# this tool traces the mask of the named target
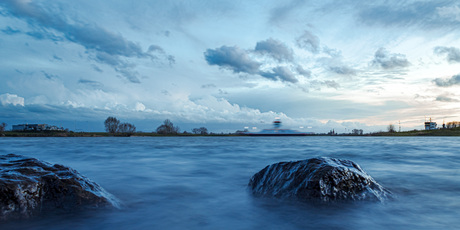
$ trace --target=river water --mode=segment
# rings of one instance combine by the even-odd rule
[[[14,153],[72,167],[100,185],[120,200],[124,206],[119,210],[100,210],[67,214],[55,214],[34,219],[0,223],[0,229],[197,229],[460,229],[460,137],[311,137],[201,137],[59,138],[0,138],[0,155]],[[296,161],[318,156],[324,156],[351,160],[357,163],[378,182],[392,192],[396,198],[383,203],[366,202],[333,204],[321,204],[253,197],[246,187],[251,176],[268,165],[282,161]]]

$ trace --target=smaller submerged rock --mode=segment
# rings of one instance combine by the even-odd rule
[[[0,155],[0,220],[23,218],[27,218],[48,212],[61,211],[72,211],[84,208],[113,207],[119,208],[119,203],[114,197],[98,185],[71,168],[57,164],[53,165],[36,159],[13,154]]]
[[[318,200],[327,201],[350,200],[354,201],[359,200],[373,200],[382,201],[391,196],[390,192],[379,184],[356,164],[352,161],[325,157],[320,157],[301,161],[291,162],[282,162],[270,165],[266,167],[257,173],[250,179],[249,186],[250,190],[256,195],[284,198],[292,197],[304,200]]]

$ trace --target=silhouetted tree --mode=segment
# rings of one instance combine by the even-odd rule
[[[4,132],[5,130],[5,126],[6,128],[7,124],[3,122],[3,123],[0,124],[0,132]]]
[[[363,135],[363,130],[361,129],[353,129],[352,132],[353,135]]]
[[[163,124],[159,126],[156,130],[157,133],[160,134],[175,134],[179,133],[180,130],[179,127],[174,126],[174,124],[168,119],[166,119]]]
[[[393,124],[389,124],[387,128],[388,132],[392,133],[395,132],[395,126]]]
[[[105,121],[104,123],[106,131],[113,134],[117,132],[119,125],[120,121],[117,118],[113,117],[108,117]]]
[[[118,128],[118,132],[123,133],[132,134],[136,131],[136,127],[132,124],[128,123],[123,123],[119,124]]]
[[[192,129],[192,131],[194,134],[207,135],[208,133],[208,132],[207,128],[203,127],[199,127],[201,128],[196,128]]]

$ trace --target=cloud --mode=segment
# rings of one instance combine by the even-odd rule
[[[356,75],[357,71],[354,69],[345,65],[340,65],[336,66],[330,66],[329,69],[331,71],[338,74],[343,75]]]
[[[250,58],[246,51],[243,50],[236,46],[224,46],[214,49],[207,49],[205,53],[204,52],[205,59],[209,65],[216,65],[222,68],[231,70],[235,73],[242,73],[257,74],[261,65],[261,64],[255,61]]]
[[[297,9],[307,3],[306,1],[300,0],[293,0],[288,3],[282,2],[283,4],[272,9],[270,13],[270,16],[269,21],[272,23],[278,23],[282,21],[291,14],[292,11]]]
[[[311,72],[310,70],[306,70],[301,66],[297,66],[296,69],[297,72],[301,75],[307,78],[310,78],[311,76]]]
[[[460,100],[453,98],[451,97],[455,95],[448,94],[445,94],[437,96],[435,100],[437,101],[444,102],[459,102]]]
[[[139,102],[137,102],[135,106],[135,111],[145,111],[146,109],[145,105],[143,103]]]
[[[41,71],[46,78],[50,80],[60,79],[59,78],[59,76],[45,72],[46,71]]]
[[[218,87],[214,84],[205,84],[200,87],[206,89],[209,88],[214,88]]]
[[[11,35],[21,33],[21,31],[19,30],[14,29],[9,26],[5,27],[7,28],[1,30],[2,32],[8,35]]]
[[[258,41],[255,48],[255,52],[258,53],[265,54],[273,58],[278,61],[292,61],[294,58],[292,49],[288,48],[286,45],[279,41],[271,38],[268,39],[264,41]]]
[[[446,58],[449,63],[456,63],[460,62],[460,49],[453,47],[447,47],[439,46],[434,48],[434,53],[438,55],[446,55]]]
[[[286,67],[282,66],[278,67],[276,67],[272,69],[272,72],[261,72],[260,75],[266,78],[273,80],[279,80],[292,83],[297,83],[298,81],[293,72]]]
[[[404,54],[390,53],[384,48],[380,48],[375,52],[374,59],[372,62],[373,65],[378,66],[382,68],[387,70],[392,69],[396,69],[408,67],[410,63]]]
[[[333,80],[327,80],[322,83],[325,85],[327,86],[325,87],[337,89],[341,86],[338,83]]]
[[[85,79],[81,79],[77,82],[80,84],[81,84],[97,88],[99,88],[103,87],[103,84],[97,81],[94,81]]]
[[[456,85],[460,85],[460,74],[456,75],[455,75],[450,78],[447,79],[437,78],[432,81],[438,86],[441,87],[448,87]]]
[[[423,29],[456,29],[460,23],[458,16],[457,6],[446,6],[450,2],[456,2],[454,1],[406,1],[393,4],[386,2],[379,4],[373,4],[368,7],[366,5],[362,5],[359,13],[358,14],[359,21],[364,24],[371,26],[379,25],[388,26],[395,26],[403,28],[407,28],[409,26],[416,26]]]
[[[3,106],[9,105],[20,106],[24,106],[24,98],[18,96],[18,95],[6,93],[7,94],[1,94],[0,97],[0,102],[2,105]]]
[[[460,7],[457,5],[453,6],[451,6],[437,7],[436,9],[439,16],[444,17],[452,19],[456,21],[460,21]]]
[[[155,46],[151,46],[147,52],[144,53],[140,45],[128,40],[118,33],[113,33],[96,25],[69,19],[68,15],[61,15],[54,10],[52,5],[44,5],[30,1],[26,1],[4,0],[2,3],[6,10],[6,15],[12,16],[18,18],[23,19],[36,30],[26,33],[26,34],[37,39],[49,39],[53,41],[61,41],[66,40],[81,45],[90,52],[95,53],[96,59],[100,62],[113,66],[120,73],[130,81],[134,83],[140,83],[139,79],[129,69],[134,67],[134,65],[127,65],[119,58],[149,58],[153,59],[158,58],[152,53],[157,50],[170,61],[175,59],[174,57],[166,55],[161,47]],[[6,33],[10,33],[15,32],[7,27]]]
[[[309,51],[313,53],[318,53],[320,50],[320,41],[318,37],[309,31],[305,31],[301,36],[296,39],[296,43],[298,47]]]

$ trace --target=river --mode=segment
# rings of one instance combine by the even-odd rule
[[[71,167],[100,185],[122,202],[122,210],[101,210],[64,214],[55,214],[33,219],[0,223],[0,229],[206,229],[460,229],[460,137],[454,137],[246,137],[128,137],[66,138],[0,138],[0,155],[12,153],[37,158],[44,161],[61,164]],[[268,165],[282,161],[296,161],[319,156],[324,156],[352,160],[358,164],[379,183],[393,193],[395,199],[383,203],[367,202],[326,204],[254,197],[248,190],[247,185],[251,176]]]

